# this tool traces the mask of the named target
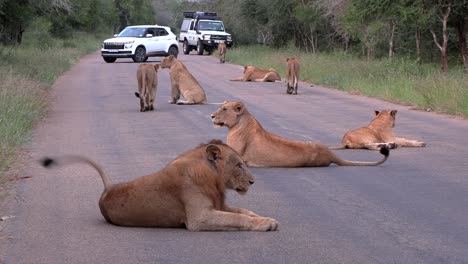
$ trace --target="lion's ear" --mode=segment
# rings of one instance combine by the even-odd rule
[[[391,113],[392,116],[395,117],[397,113],[397,110],[392,110]]]
[[[380,111],[375,110],[375,115],[377,116],[380,112]]]
[[[221,151],[217,146],[213,144],[209,144],[206,149],[207,156],[209,161],[214,163],[214,162],[218,161],[220,157]]]
[[[155,64],[154,67],[154,68],[157,72],[160,66],[159,64]]]
[[[245,107],[243,103],[241,102],[236,102],[234,106],[234,111],[239,115],[241,115],[244,111]]]
[[[169,55],[168,58],[171,62],[174,58],[174,56],[173,55]]]
[[[286,62],[288,62],[290,59],[291,58],[286,58]]]

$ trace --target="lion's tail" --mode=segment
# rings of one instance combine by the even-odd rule
[[[341,166],[374,166],[379,165],[385,162],[388,158],[390,154],[390,150],[385,146],[385,147],[380,148],[380,153],[385,156],[381,159],[381,160],[373,162],[368,162],[354,161],[344,160],[335,156],[333,163],[334,163]]]
[[[346,149],[346,145],[340,145],[338,146],[329,146],[328,148],[331,150],[339,150]]]
[[[101,177],[106,191],[107,190],[112,186],[112,184],[109,175],[107,174],[101,166],[94,161],[83,156],[77,155],[65,155],[63,156],[54,158],[48,157],[41,159],[41,163],[44,167],[49,168],[52,166],[60,165],[64,165],[76,163],[86,163],[90,165],[97,170]]]

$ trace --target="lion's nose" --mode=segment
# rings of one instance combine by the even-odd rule
[[[254,184],[254,181],[249,181],[250,185]]]
[[[215,115],[211,115],[211,118],[214,119],[215,117]]]

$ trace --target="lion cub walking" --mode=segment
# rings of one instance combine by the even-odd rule
[[[225,62],[225,58],[227,50],[226,44],[224,43],[219,43],[218,46],[218,51],[220,58],[219,56],[220,63],[224,63]]]
[[[205,104],[207,101],[206,95],[202,87],[194,77],[188,70],[183,63],[182,63],[172,55],[164,58],[161,63],[161,68],[170,68],[171,88],[171,98],[168,103],[175,104]],[[181,94],[185,100],[179,100]]]
[[[157,90],[157,83],[158,81],[157,76],[157,72],[159,68],[158,64],[153,65],[151,64],[140,64],[137,71],[138,91],[139,92],[135,92],[135,96],[140,99],[140,110],[141,112],[154,110],[154,102]]]
[[[275,69],[271,68],[267,70],[261,69],[254,66],[244,66],[244,72],[243,76],[237,78],[231,79],[229,80],[232,81],[246,81],[265,82],[270,82],[281,81],[281,78]]]
[[[330,149],[344,149],[348,148],[353,149],[364,149],[377,150],[384,145],[391,149],[398,147],[425,147],[426,143],[415,140],[395,137],[392,130],[395,124],[397,110],[383,110],[381,111],[375,111],[375,116],[374,118],[367,127],[362,127],[345,133],[340,146],[330,147]]]
[[[300,69],[299,60],[293,57],[291,58],[287,58],[286,60],[287,64],[286,77],[286,86],[287,94],[293,94],[297,95],[299,77],[299,73]]]
[[[119,226],[148,227],[185,227],[192,231],[240,230],[251,231],[275,231],[278,227],[278,222],[272,218],[262,217],[246,209],[230,207],[225,204],[225,189],[234,190],[241,194],[245,194],[254,182],[254,178],[242,159],[233,149],[219,140],[213,140],[207,144],[203,144],[182,154],[160,171],[153,174],[137,178],[128,182],[116,184],[112,184],[109,175],[95,162],[85,157],[69,155],[52,159],[47,157],[41,161],[45,167],[75,163],[85,163],[95,168],[100,175],[104,184],[104,190],[99,201],[99,206],[102,214],[108,222]]]

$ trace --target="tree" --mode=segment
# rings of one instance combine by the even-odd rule
[[[435,1],[429,1],[428,6],[430,9],[433,16],[438,18],[442,24],[442,43],[439,42],[437,35],[434,30],[435,24],[430,27],[430,31],[433,37],[434,42],[440,51],[441,61],[441,70],[444,74],[447,72],[448,66],[447,47],[448,43],[447,26],[448,21],[451,11],[451,0],[439,0]]]

